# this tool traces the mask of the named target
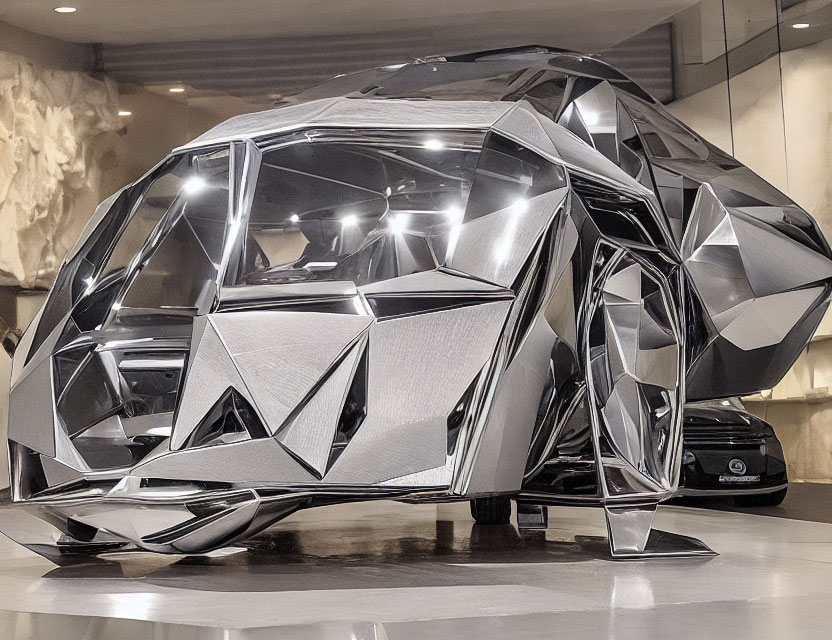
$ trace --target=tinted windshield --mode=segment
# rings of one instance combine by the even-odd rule
[[[300,142],[287,144],[264,151],[250,216],[239,283],[274,283],[316,280],[350,280],[360,284],[433,269],[444,262],[453,230],[461,224],[483,140],[483,133],[429,132],[384,135],[377,133],[343,139],[306,137]]]

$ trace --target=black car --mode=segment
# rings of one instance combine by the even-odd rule
[[[684,447],[678,496],[731,496],[737,504],[748,506],[773,506],[782,503],[787,491],[787,470],[782,447],[771,426],[763,420],[747,412],[737,400],[731,401],[726,400],[713,403],[688,404],[685,409],[683,432]]]

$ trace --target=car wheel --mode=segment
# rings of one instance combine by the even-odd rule
[[[478,498],[470,501],[470,506],[471,514],[478,525],[504,525],[510,523],[511,511],[511,502],[509,497],[505,496],[493,496],[495,497]]]
[[[782,503],[787,493],[787,488],[786,488],[767,494],[761,494],[745,496],[739,496],[735,497],[735,503],[740,506],[776,506]]]

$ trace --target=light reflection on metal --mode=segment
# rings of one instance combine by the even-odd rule
[[[832,271],[829,246],[809,215],[750,171],[682,126],[628,79],[596,59],[531,47],[523,51],[442,59],[380,69],[351,89],[345,76],[330,95],[326,82],[278,110],[240,116],[203,135],[104,204],[65,263],[43,310],[22,338],[15,357],[10,424],[13,499],[61,531],[63,548],[101,549],[124,543],[159,552],[199,552],[225,546],[301,509],[331,502],[383,498],[438,501],[501,494],[529,503],[604,506],[614,556],[665,555],[682,552],[650,528],[655,505],[677,489],[681,456],[681,409],[686,398],[718,398],[769,388],[783,375],[811,336],[828,304]],[[688,539],[684,553],[705,551]]]

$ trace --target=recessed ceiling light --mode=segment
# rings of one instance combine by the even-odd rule
[[[120,110],[118,113],[119,116],[124,117],[131,116],[132,114],[132,112],[128,110]]]
[[[175,93],[182,93],[186,90],[182,87],[171,87],[168,92]]]
[[[78,10],[74,7],[63,6],[61,7],[56,7],[53,11],[60,13],[73,13],[77,11]]]
[[[797,29],[805,29],[810,27],[811,25],[807,23],[797,23],[792,25],[792,28]]]

